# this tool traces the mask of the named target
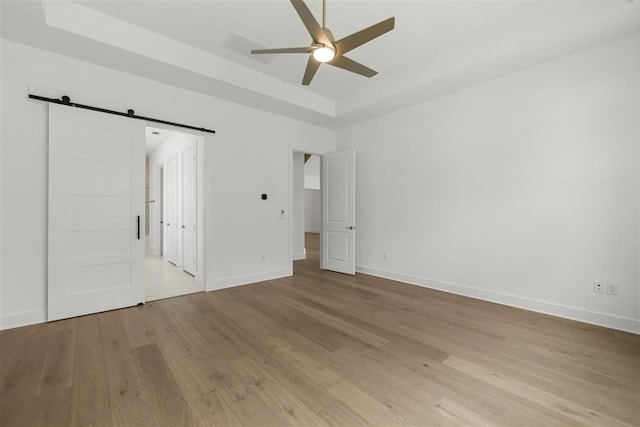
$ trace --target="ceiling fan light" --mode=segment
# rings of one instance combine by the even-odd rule
[[[325,63],[330,61],[334,59],[335,55],[335,51],[333,48],[326,46],[322,46],[313,50],[312,54],[315,60],[319,62]]]

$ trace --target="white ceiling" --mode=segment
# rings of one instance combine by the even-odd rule
[[[145,134],[145,152],[147,156],[156,149],[171,136],[175,134],[176,132],[161,128],[147,126]]]
[[[640,2],[629,0],[389,0],[327,0],[327,25],[338,39],[391,16],[397,18],[394,30],[346,55],[380,72],[370,79],[326,65],[322,66],[308,88],[300,85],[307,59],[305,54],[277,55],[268,65],[224,47],[224,41],[234,31],[269,47],[309,46],[310,38],[289,0],[218,1],[166,0],[80,0],[0,0],[2,5],[2,37],[171,84],[329,127],[341,126],[381,114],[600,43],[640,31]],[[321,20],[321,0],[305,0],[310,9]]]

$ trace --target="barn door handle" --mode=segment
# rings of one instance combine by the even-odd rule
[[[137,219],[137,239],[140,240],[140,217],[138,214]]]

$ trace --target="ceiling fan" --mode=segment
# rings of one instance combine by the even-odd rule
[[[336,41],[332,33],[326,26],[326,0],[323,0],[323,18],[321,27],[303,0],[290,0],[292,4],[312,38],[314,42],[308,47],[301,47],[252,50],[251,54],[306,53],[310,54],[303,79],[301,85],[309,85],[321,63],[327,63],[336,67],[368,77],[373,77],[377,72],[353,60],[347,58],[344,54],[368,42],[393,29],[395,24],[395,18],[392,17]]]

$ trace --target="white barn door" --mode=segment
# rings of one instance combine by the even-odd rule
[[[144,287],[143,276],[145,243],[144,236],[144,174],[145,168],[144,123],[140,121],[58,105],[49,104],[49,195],[48,218],[48,317],[49,321],[135,305],[144,301]]]
[[[183,249],[182,253],[183,259],[183,270],[195,276],[197,271],[197,234],[196,230],[197,218],[196,169],[196,145],[182,152],[182,235]]]
[[[355,150],[330,153],[322,156],[322,222],[321,245],[321,268],[351,275],[355,274]]]

